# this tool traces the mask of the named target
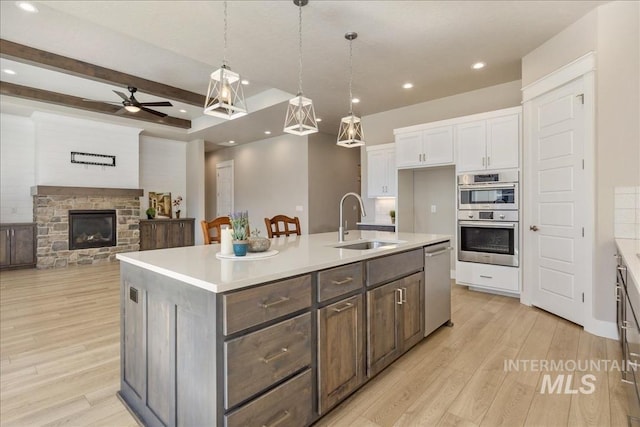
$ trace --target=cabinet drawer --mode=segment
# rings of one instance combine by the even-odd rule
[[[423,248],[371,260],[366,263],[367,273],[367,286],[371,286],[405,276],[409,274],[417,271],[423,268]]]
[[[311,306],[311,276],[305,275],[271,284],[224,295],[223,298],[224,334],[228,335],[299,310]]]
[[[318,273],[318,301],[322,302],[329,299],[345,294],[362,287],[363,282],[362,267],[362,263],[357,263],[322,271]]]
[[[312,377],[310,369],[302,373],[230,414],[224,416],[226,427],[262,426],[295,427],[309,425],[312,417],[312,404],[311,399]]]
[[[520,292],[519,279],[519,268],[467,262],[458,262],[456,265],[456,282],[467,285],[484,287],[512,292]]]
[[[229,408],[258,393],[280,380],[311,364],[310,338],[311,332],[310,312],[301,315],[256,332],[234,339],[224,344],[225,380],[225,407]]]

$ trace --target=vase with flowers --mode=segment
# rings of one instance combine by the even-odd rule
[[[173,200],[173,205],[175,209],[175,216],[176,218],[180,218],[180,214],[181,212],[180,207],[183,200],[182,196],[177,196],[177,198]]]
[[[235,212],[230,215],[230,219],[232,230],[231,234],[233,239],[232,243],[235,256],[245,256],[248,249],[248,235],[247,231],[248,227],[248,211],[241,211],[239,212]]]

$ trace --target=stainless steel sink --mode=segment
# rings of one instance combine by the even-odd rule
[[[350,243],[342,243],[338,245],[333,246],[334,248],[343,249],[362,250],[366,250],[375,249],[387,246],[395,245],[403,242],[399,241],[384,241],[371,240],[367,241],[358,241]]]

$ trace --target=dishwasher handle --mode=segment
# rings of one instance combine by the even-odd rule
[[[447,252],[452,250],[454,248],[450,247],[448,247],[441,250],[433,252],[425,252],[425,256],[427,257],[431,257],[439,255]]]

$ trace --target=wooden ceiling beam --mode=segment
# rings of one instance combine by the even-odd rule
[[[117,71],[71,58],[5,40],[0,38],[0,57],[88,79],[104,83],[118,85],[123,87],[132,86],[138,88],[140,92],[185,103],[191,105],[203,107],[205,102],[205,96],[178,88]]]
[[[115,115],[123,107],[100,102],[86,101],[82,98],[50,91],[0,81],[0,94],[8,96],[48,103],[99,113]],[[125,110],[123,114],[117,116],[143,121],[165,125],[185,129],[189,129],[192,121],[169,116],[163,118],[144,111],[140,111],[136,113],[131,113]]]

